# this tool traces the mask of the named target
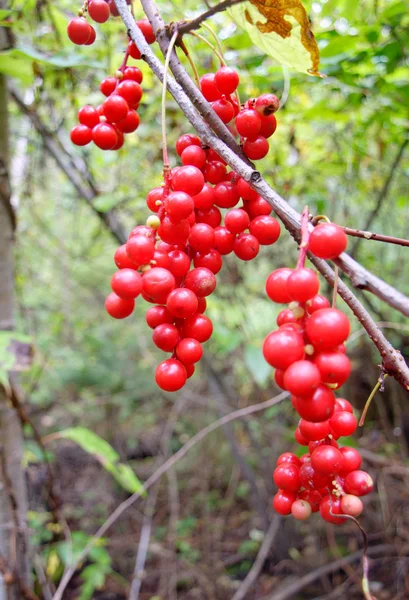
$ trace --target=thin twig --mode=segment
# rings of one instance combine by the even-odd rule
[[[394,236],[385,235],[363,230],[353,229],[348,227],[340,226],[345,232],[349,236],[361,238],[366,240],[370,240],[394,244],[402,246],[409,247],[409,240],[407,239],[394,237]]]
[[[201,24],[206,20],[218,13],[224,11],[229,8],[244,1],[245,0],[225,0],[212,7],[207,11],[203,13],[194,19],[187,21],[182,21],[176,25],[178,25],[179,36],[182,36],[187,33],[193,30],[200,28]]]
[[[120,504],[117,507],[110,516],[90,540],[82,552],[76,558],[73,564],[61,580],[57,590],[53,597],[53,600],[62,600],[64,592],[68,584],[75,572],[78,566],[88,554],[95,544],[110,528],[127,509],[131,506],[169,470],[188,454],[190,450],[209,434],[226,424],[276,405],[290,395],[287,392],[284,392],[265,402],[246,407],[233,412],[223,417],[204,428],[194,436],[152,474],[144,484],[143,489],[135,493]]]

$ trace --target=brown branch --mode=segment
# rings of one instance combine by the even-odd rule
[[[18,586],[23,598],[27,600],[40,600],[38,596],[22,582],[18,576],[13,569],[11,569],[4,557],[0,555],[0,573],[2,574],[4,582],[8,587],[16,582]]]
[[[86,202],[96,215],[104,224],[116,240],[121,244],[125,243],[127,239],[123,226],[118,220],[115,214],[111,211],[104,212],[97,209],[94,202],[98,195],[96,188],[90,182],[93,180],[83,164],[79,170],[79,159],[74,159],[59,140],[50,132],[33,106],[28,106],[17,90],[10,84],[9,91],[11,96],[22,112],[29,118],[35,129],[42,139],[45,147],[48,152],[54,159],[59,167],[65,174],[78,193]]]
[[[402,246],[409,247],[409,240],[403,238],[399,238],[391,236],[375,233],[368,231],[361,230],[349,228],[350,227],[341,226],[347,235],[364,239],[369,240],[378,241]]]
[[[168,89],[171,93],[187,118],[199,134],[204,142],[209,145],[270,204],[287,229],[296,241],[300,242],[300,215],[264,181],[261,175],[239,157],[229,145],[224,143],[213,134],[206,122],[198,116],[194,106],[190,100],[187,82],[193,83],[188,75],[178,72],[178,83],[168,76]],[[404,388],[409,390],[409,370],[399,351],[394,349],[377,326],[369,313],[344,283],[339,281],[338,292],[363,325],[382,357],[383,368],[398,381]],[[345,253],[335,262],[351,279],[354,284],[361,289],[367,289],[405,314],[409,316],[409,299],[394,288],[370,273]],[[115,0],[119,12],[127,28],[128,33],[141,52],[143,58],[162,82],[163,80],[163,66],[151,50],[129,12],[125,0]],[[142,6],[156,33],[164,25],[159,13],[158,8],[152,0],[141,0]],[[329,283],[334,287],[335,277],[333,269],[323,260],[310,256],[312,262]]]
[[[409,138],[406,138],[402,143],[399,148],[395,158],[391,165],[388,175],[386,178],[384,183],[377,196],[377,200],[374,208],[368,216],[365,224],[362,230],[368,230],[381,209],[383,203],[387,197],[394,177],[395,172],[402,158],[407,145],[409,144]],[[360,242],[359,238],[351,248],[350,252],[352,256],[356,256]]]
[[[225,0],[212,7],[207,11],[203,13],[197,17],[188,21],[183,20],[176,24],[179,32],[180,36],[182,36],[190,31],[198,29],[204,21],[208,19],[214,15],[220,12],[224,11],[232,6],[243,2],[245,0]]]

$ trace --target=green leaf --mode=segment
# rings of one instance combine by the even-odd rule
[[[91,600],[94,596],[94,591],[103,589],[106,577],[111,572],[111,568],[100,564],[92,564],[94,565],[89,565],[82,571],[81,576],[84,582],[81,588],[81,592],[78,600]]]
[[[251,346],[247,346],[245,350],[245,363],[255,380],[260,386],[264,386],[266,383],[271,373],[271,367],[267,363],[264,358],[260,347]]]
[[[32,60],[25,56],[18,53],[14,50],[12,50],[0,53],[0,73],[8,76],[15,77],[19,79],[26,84],[33,82],[34,78],[34,74],[32,66]]]
[[[58,432],[58,437],[68,439],[78,444],[84,451],[95,456],[95,457],[108,472],[110,472],[117,482],[126,490],[131,493],[144,493],[143,485],[133,472],[130,466],[119,462],[119,456],[112,446],[92,431],[83,427],[74,427]]]
[[[237,24],[248,33],[253,43],[280,64],[308,74],[320,76],[318,71],[319,61],[319,50],[311,29],[307,13],[300,0],[251,0],[231,7],[228,11]]]

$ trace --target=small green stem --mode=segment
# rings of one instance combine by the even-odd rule
[[[226,66],[226,63],[223,57],[216,48],[216,47],[212,44],[205,38],[201,35],[196,33],[192,31],[188,33],[199,39],[207,45],[217,57],[219,59],[221,66]]]
[[[372,401],[376,393],[382,385],[385,378],[388,377],[388,374],[381,374],[381,375],[377,383],[373,389],[367,400],[359,422],[359,426],[363,427],[365,420],[366,416]]]
[[[199,89],[200,89],[200,80],[198,72],[196,66],[186,45],[184,41],[182,40],[177,43],[185,55],[193,71],[196,84]]]

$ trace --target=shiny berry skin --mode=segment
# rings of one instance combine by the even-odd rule
[[[140,122],[140,118],[138,114],[135,110],[129,110],[127,116],[123,120],[116,123],[116,128],[123,133],[129,134],[135,131],[139,126]]]
[[[320,373],[318,369],[312,362],[305,360],[300,360],[291,364],[285,372],[284,379],[285,388],[292,394],[298,396],[311,395],[321,382]]]
[[[266,292],[268,296],[273,302],[285,304],[290,302],[291,298],[288,292],[287,287],[287,280],[289,276],[293,273],[293,270],[288,268],[279,268],[271,273],[267,279],[266,284]]]
[[[206,183],[205,183],[202,189],[198,194],[193,197],[194,204],[196,209],[201,209],[206,210],[210,209],[213,205],[215,201],[215,196],[213,187]]]
[[[197,297],[205,297],[211,294],[214,290],[216,286],[216,279],[214,274],[209,269],[201,267],[192,269],[186,276],[184,283],[185,287],[191,290],[195,293]]]
[[[355,517],[358,517],[362,512],[364,507],[362,501],[356,496],[351,494],[347,494],[343,496],[342,495],[340,507],[342,513]]]
[[[132,269],[125,268],[120,270],[112,276],[111,284],[112,290],[121,298],[126,300],[129,299],[134,299],[142,292],[142,278],[140,274]]]
[[[308,460],[302,464],[299,470],[300,482],[301,486],[307,489],[315,489],[325,487],[328,483],[328,476],[318,473],[313,467],[310,460]]]
[[[341,410],[353,413],[353,408],[350,402],[347,400],[343,398],[337,398],[336,401],[336,405],[335,410]]]
[[[294,433],[294,437],[298,444],[304,446],[308,446],[308,440],[305,439],[303,435],[302,435],[299,427],[297,427]],[[276,373],[278,372],[277,370]]]
[[[229,123],[234,117],[235,112],[232,104],[227,99],[222,98],[215,101],[211,104],[214,111],[225,124]]]
[[[152,335],[152,339],[155,345],[160,349],[166,352],[172,352],[175,347],[179,342],[180,336],[178,329],[172,324],[165,323],[157,326],[154,330]]]
[[[205,165],[207,159],[205,151],[201,147],[194,145],[188,147],[181,153],[181,160],[183,165],[192,165],[198,168],[198,169],[202,169]]]
[[[139,266],[149,264],[153,257],[155,251],[155,247],[153,238],[147,237],[144,235],[134,235],[128,239],[126,245],[126,249],[128,256],[132,262]]]
[[[261,116],[261,128],[260,126],[259,134],[266,138],[270,137],[275,133],[277,126],[277,121],[274,115],[272,114],[268,116]]]
[[[100,121],[99,115],[95,108],[89,105],[82,107],[78,112],[78,117],[80,124],[85,125],[91,129],[99,123]]]
[[[184,319],[196,313],[198,306],[198,298],[194,292],[185,288],[175,288],[168,296],[166,305],[169,312],[175,317]]]
[[[170,262],[169,269],[175,277],[183,277],[189,271],[190,267],[190,259],[184,251],[178,250],[172,250],[168,253],[168,257]]]
[[[280,235],[280,226],[277,220],[273,217],[265,215],[261,215],[256,217],[251,221],[249,229],[251,234],[255,236],[258,240],[261,245],[270,245],[275,243],[278,239]]]
[[[319,512],[319,506],[322,499],[321,495],[318,491],[314,490],[303,490],[299,495],[301,500],[305,500],[310,506],[313,513]]]
[[[302,499],[298,499],[292,504],[291,511],[294,518],[302,521],[307,520],[311,516],[312,512],[312,508],[308,501]]]
[[[91,26],[88,23],[85,18],[81,17],[74,17],[68,24],[67,29],[67,33],[69,38],[74,44],[79,45],[85,45],[90,38],[92,30]]]
[[[257,112],[262,115],[266,116],[270,115],[274,113],[279,109],[280,103],[278,99],[274,94],[268,93],[269,94],[264,94],[260,96],[255,100],[254,107]]]
[[[144,36],[147,43],[150,44],[154,43],[156,41],[156,37],[151,24],[150,23],[148,19],[142,19],[144,20],[139,20],[135,23],[139,28]]]
[[[289,309],[283,309],[278,315],[276,321],[277,325],[280,327],[285,324],[290,323],[296,323],[298,319],[294,316],[293,312]]]
[[[216,184],[222,181],[226,175],[227,170],[225,165],[221,162],[217,161],[211,161],[206,164],[204,172],[205,178],[207,182],[212,184]]]
[[[234,244],[236,237],[235,235],[229,232],[224,226],[219,226],[214,229],[215,243],[214,248],[223,256],[228,254],[233,251]]]
[[[157,231],[160,238],[165,242],[172,244],[181,244],[185,243],[188,238],[190,231],[190,226],[187,220],[183,220],[178,223],[174,223],[169,216],[166,215],[162,220],[161,224]]]
[[[137,67],[131,66],[133,67],[126,67],[123,72],[123,80],[131,80],[135,81],[140,84],[142,83],[143,79],[143,75],[140,69]]]
[[[237,236],[233,246],[233,250],[236,256],[240,259],[244,261],[248,261],[254,259],[258,254],[260,245],[256,237],[249,233],[242,233]]]
[[[243,178],[239,178],[236,183],[237,189],[241,198],[245,201],[253,201],[257,200],[259,196],[257,192],[250,187],[250,186]]]
[[[126,244],[121,245],[115,252],[114,257],[114,261],[118,269],[136,269],[137,265],[131,261],[127,254],[126,249]]]
[[[166,211],[169,216],[173,221],[178,222],[184,219],[188,218],[194,209],[194,203],[192,197],[186,193],[181,191],[177,191],[169,194],[169,196],[165,199],[164,204]]]
[[[357,470],[350,472],[346,475],[344,484],[344,488],[347,493],[352,494],[358,496],[363,496],[371,492],[373,488],[373,481],[369,474],[364,471],[360,470]]]
[[[319,295],[317,295],[311,299],[307,301],[306,306],[308,314],[312,314],[318,310],[324,308],[329,308],[331,305],[328,299],[323,296]]]
[[[311,464],[315,471],[321,474],[328,475],[333,475],[339,473],[342,469],[344,461],[342,453],[338,449],[328,445],[323,445],[316,448],[311,455]]]
[[[253,138],[246,139],[243,145],[243,150],[247,157],[251,160],[259,160],[263,158],[268,154],[269,148],[269,143],[266,138],[260,135]]]
[[[202,343],[207,341],[211,337],[213,330],[213,326],[211,320],[206,316],[202,314],[197,313],[185,319],[182,329],[182,333],[183,337],[193,338]]]
[[[333,496],[326,496],[321,500],[319,509],[322,518],[326,521],[332,524],[339,525],[344,523],[346,519],[341,517],[337,517],[336,515],[343,514],[341,508],[341,500]]]
[[[129,55],[136,60],[141,58],[141,54],[139,50],[133,41],[130,41],[128,45],[128,47]]]
[[[104,95],[108,97],[109,96],[114,92],[118,83],[118,80],[114,77],[106,77],[100,84],[100,90]]]
[[[289,452],[285,452],[279,456],[276,462],[277,467],[281,464],[285,463],[289,463],[295,465],[299,467],[301,463],[298,457],[294,454]]]
[[[321,440],[330,434],[331,430],[330,425],[328,420],[316,423],[308,421],[301,419],[299,425],[300,431],[302,435],[308,442],[313,441]]]
[[[165,323],[172,324],[174,323],[174,317],[168,310],[165,306],[154,306],[147,310],[145,318],[147,323],[150,328],[154,329],[160,325]]]
[[[296,268],[287,280],[287,290],[293,301],[304,302],[314,297],[318,293],[319,287],[319,280],[315,272],[308,268]]]
[[[318,354],[314,357],[314,361],[320,372],[322,381],[326,383],[337,384],[339,388],[349,377],[351,370],[351,364],[349,359],[345,354],[338,352],[325,352],[325,351]]]
[[[207,101],[212,102],[218,100],[222,95],[216,84],[215,78],[215,74],[210,73],[203,75],[200,79],[200,85],[201,91],[203,95]]]
[[[306,333],[312,345],[317,349],[328,349],[343,343],[348,338],[350,330],[350,324],[346,315],[336,308],[329,308],[325,309],[321,309],[313,313],[306,323]]]
[[[167,253],[156,248],[155,249],[154,254],[150,264],[155,267],[161,267],[165,269],[170,270],[170,262],[171,262]]]
[[[271,215],[272,209],[268,202],[259,195],[255,200],[250,202],[246,203],[245,208],[253,221],[256,217],[264,215],[266,216]]]
[[[209,225],[205,223],[197,223],[191,228],[188,240],[191,247],[200,252],[206,252],[213,248],[215,243],[215,236],[213,228]]]
[[[317,257],[325,259],[336,259],[341,253],[345,251],[348,243],[348,239],[346,234],[342,228],[333,223],[323,223],[317,225],[310,235],[309,240],[309,249]]]
[[[189,165],[179,168],[178,170],[172,177],[172,187],[174,191],[182,191],[191,196],[199,194],[202,189],[205,182],[202,172],[194,166]]]
[[[90,0],[88,4],[88,14],[95,22],[99,23],[103,23],[108,20],[110,15],[110,11],[109,6],[105,0]]]
[[[157,384],[162,390],[172,392],[176,391],[182,388],[186,381],[187,377],[186,369],[181,362],[175,359],[167,359],[159,364],[155,373],[155,379]]]
[[[165,303],[170,293],[175,287],[176,284],[174,276],[166,269],[160,267],[156,267],[144,273],[142,278],[143,284],[143,292],[152,302],[156,302],[161,304]]]
[[[105,307],[109,315],[117,319],[122,319],[128,317],[134,311],[135,302],[133,299],[127,300],[122,299],[114,293],[110,293],[106,299],[105,303]]]
[[[300,417],[308,421],[315,422],[320,422],[325,421],[330,418],[334,410],[335,401],[335,397],[332,391],[324,385],[320,385],[310,396],[293,396],[293,401],[294,407]]]
[[[85,125],[80,124],[76,126],[71,130],[70,134],[70,138],[73,143],[78,146],[84,146],[88,144],[92,141],[92,130]]]
[[[118,142],[118,135],[114,127],[107,123],[101,123],[92,128],[92,139],[96,146],[103,150],[112,150]]]
[[[125,99],[121,95],[113,94],[105,100],[103,104],[103,108],[104,114],[109,123],[120,121],[126,118],[129,110],[129,106]]]
[[[215,73],[215,83],[219,91],[224,95],[229,95],[235,92],[239,84],[239,76],[237,72],[231,67],[223,66]]]
[[[304,341],[302,335],[293,330],[281,328],[270,333],[265,339],[263,345],[263,354],[265,359],[272,367],[280,369],[286,369],[293,363],[304,358]]]
[[[290,463],[285,463],[280,465],[275,469],[274,474],[274,482],[278,488],[290,491],[296,492],[299,490],[301,483],[300,484],[299,470],[298,466]]]
[[[240,136],[245,137],[249,137],[257,135],[260,131],[261,125],[261,117],[255,110],[251,109],[243,109],[237,116],[235,122],[237,131]]]
[[[179,360],[184,364],[192,364],[197,362],[201,359],[203,354],[203,350],[201,344],[196,339],[192,338],[183,338],[178,344],[176,348],[176,354]]]
[[[197,252],[194,257],[194,267],[204,267],[210,270],[212,273],[217,274],[221,269],[223,263],[221,253],[212,248],[207,252]]]
[[[216,206],[212,206],[210,209],[206,210],[201,209],[196,211],[196,223],[205,223],[209,225],[214,228],[218,227],[221,223],[222,217],[220,210]]]
[[[122,80],[116,88],[115,93],[124,98],[130,108],[135,108],[139,103],[142,97],[143,93],[142,87],[136,81],[130,80]]]
[[[288,491],[284,490],[279,490],[274,497],[273,502],[273,507],[275,511],[279,514],[284,516],[290,514],[292,505],[297,499],[297,495],[293,492]]]
[[[344,457],[343,472],[349,472],[358,470],[361,467],[362,459],[359,453],[355,448],[345,446],[339,449],[343,456]]]
[[[215,200],[216,207],[225,208],[233,208],[239,201],[239,195],[236,187],[233,183],[226,181],[218,183],[214,188]]]
[[[94,28],[90,25],[90,36],[88,40],[85,44],[86,46],[91,45],[95,42],[96,38],[96,32]]]
[[[176,152],[180,157],[185,149],[191,146],[196,146],[201,147],[201,142],[200,138],[195,135],[189,134],[185,134],[178,138],[176,145]]]
[[[249,227],[250,222],[250,218],[248,214],[242,209],[239,208],[228,211],[225,216],[225,226],[232,234],[237,234],[242,232]]]

